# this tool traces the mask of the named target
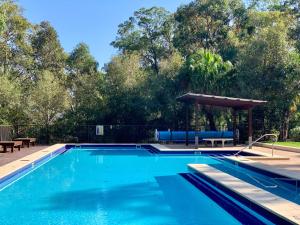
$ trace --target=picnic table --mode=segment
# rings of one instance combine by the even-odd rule
[[[14,141],[21,141],[22,143],[22,147],[27,146],[29,149],[30,145],[30,143],[33,147],[36,143],[36,138],[15,138]]]
[[[3,148],[3,152],[7,152],[7,148],[11,148],[11,152],[15,151],[14,150],[14,148],[18,148],[19,152],[22,145],[22,141],[0,141],[0,146],[4,147]]]

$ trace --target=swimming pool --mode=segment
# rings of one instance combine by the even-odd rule
[[[267,191],[275,194],[281,197],[300,205],[300,181],[295,179],[289,178],[288,177],[271,172],[255,168],[242,163],[238,163],[229,159],[221,158],[217,158],[223,163],[215,164],[211,165],[219,170],[229,174],[240,179],[256,186]]]
[[[209,156],[197,155],[159,155],[143,148],[110,146],[111,147],[90,147],[72,148],[68,150],[17,179],[13,178],[2,185],[0,193],[0,224],[6,225],[17,224],[96,224],[106,225],[123,224],[171,225],[181,224],[185,225],[210,224],[246,224],[245,217],[249,224],[273,224],[249,209],[237,206],[222,197],[216,198],[213,193],[208,193],[213,189],[204,183],[200,189],[190,183],[182,174],[189,172],[186,165],[190,163],[199,163],[217,166],[224,163]]]

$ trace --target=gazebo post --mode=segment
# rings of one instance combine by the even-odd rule
[[[189,144],[188,134],[189,128],[189,111],[188,104],[185,104],[186,112],[186,119],[185,130],[186,132],[185,143],[187,147]]]
[[[250,150],[252,148],[253,134],[253,129],[252,125],[253,127],[252,114],[252,108],[249,108],[248,111],[248,138],[249,146]]]
[[[200,109],[199,105],[200,106],[197,100],[195,103],[195,128],[196,128],[195,131],[196,131],[195,134],[195,148],[197,148],[198,150],[199,144],[199,107]]]
[[[233,143],[235,147],[237,144],[237,111],[234,107],[232,112],[233,120]]]

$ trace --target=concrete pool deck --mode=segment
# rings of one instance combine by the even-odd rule
[[[0,166],[2,166],[9,163],[22,158],[26,156],[30,155],[34,153],[42,150],[50,146],[40,145],[36,145],[38,146],[30,146],[30,148],[24,147],[26,148],[21,148],[21,150],[20,151],[16,150],[12,153],[10,151],[6,152],[3,152],[1,148],[0,150]]]

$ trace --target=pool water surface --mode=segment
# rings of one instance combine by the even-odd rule
[[[54,158],[48,162],[32,171],[20,179],[4,187],[0,192],[0,225],[20,224],[29,225],[61,224],[84,225],[92,224],[111,225],[123,224],[130,225],[178,225],[223,224],[232,225],[241,223],[218,204],[178,174],[188,172],[187,163],[200,163],[214,165],[222,163],[208,156],[193,155],[179,156],[162,156],[154,155],[144,149],[127,149],[118,148],[114,149],[100,148],[95,149],[87,148],[76,149],[74,148]]]

